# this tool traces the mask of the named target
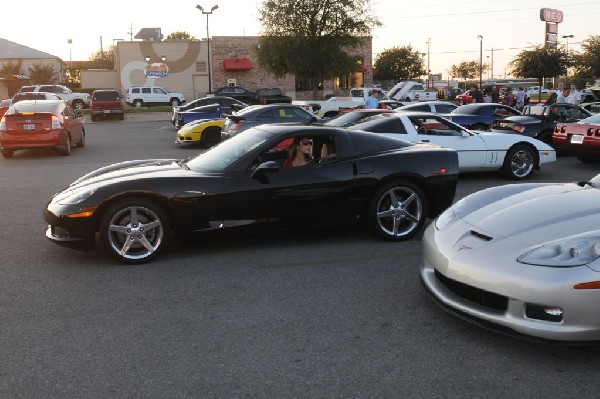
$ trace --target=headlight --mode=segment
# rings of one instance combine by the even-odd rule
[[[584,265],[593,261],[600,257],[600,233],[595,233],[594,235],[573,237],[550,243],[535,249],[525,254],[518,258],[519,262],[528,264],[544,266],[565,267]]]
[[[465,206],[465,197],[451,206],[442,213],[435,221],[435,226],[438,230],[442,229],[450,223],[457,218],[459,218],[463,211]]]
[[[95,188],[91,189],[86,189],[75,191],[69,189],[62,192],[58,194],[53,198],[52,202],[57,203],[63,205],[67,205],[76,204],[80,203],[91,196],[96,190]]]

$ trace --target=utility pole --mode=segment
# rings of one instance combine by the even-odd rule
[[[430,69],[430,48],[431,38],[428,38],[426,44],[427,42],[427,85],[427,89],[429,89],[430,85],[431,70]]]

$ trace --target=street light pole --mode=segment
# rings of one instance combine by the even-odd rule
[[[575,36],[572,34],[568,35],[563,35],[562,38],[565,39],[566,39],[566,50],[568,56],[569,50],[569,38],[573,38]],[[567,83],[568,79],[568,68],[567,68],[565,76],[565,84]]]
[[[480,64],[479,73],[479,88],[481,91],[482,85],[482,43],[483,37],[482,35],[478,35],[477,37],[480,41]]]
[[[428,47],[427,54],[427,89],[429,89],[430,83],[431,72],[430,67],[430,46],[431,38],[428,38],[426,44],[427,42],[427,49]]]
[[[202,6],[198,5],[195,7],[200,10],[204,14],[206,15],[206,26],[207,48],[207,60],[208,82],[208,92],[211,93],[212,91],[211,72],[210,49],[209,26],[209,17],[217,8],[218,10],[218,5],[214,5],[209,11],[205,11]]]

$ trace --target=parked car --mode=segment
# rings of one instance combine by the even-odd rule
[[[366,223],[377,236],[390,241],[408,240],[419,233],[427,218],[436,216],[452,203],[456,189],[458,168],[457,154],[454,150],[426,144],[418,145],[370,133],[318,126],[286,125],[263,125],[246,131],[204,152],[192,159],[157,159],[128,161],[103,167],[80,178],[52,197],[45,207],[44,217],[47,222],[46,237],[59,245],[87,247],[96,243],[95,234],[101,248],[119,261],[130,264],[149,262],[160,254],[172,233],[179,238],[198,232],[251,230],[256,228],[269,229],[283,229],[336,224]],[[286,168],[282,166],[288,157],[289,143],[297,138],[310,139],[314,161],[306,166]]]
[[[270,87],[266,88],[260,88],[256,90],[256,102],[259,104],[289,103],[290,105],[292,102],[292,98],[283,94],[282,90],[279,88]]]
[[[161,87],[155,86],[131,86],[133,87],[128,87],[125,100],[127,104],[135,107],[139,107],[155,105],[165,105],[178,106],[186,102],[184,95],[182,93],[170,92]]]
[[[177,131],[176,138],[176,144],[193,145],[199,145],[205,148],[209,148],[217,144],[221,141],[221,131],[226,119],[220,118],[218,119],[201,119],[192,121],[184,125]]]
[[[11,101],[13,105],[21,101],[26,100],[60,100],[62,99],[53,93],[41,92],[17,92],[13,97]]]
[[[495,103],[475,103],[460,106],[449,113],[444,115],[446,118],[470,130],[481,130],[486,131],[490,129],[495,121],[499,119],[503,119],[509,116],[521,115],[520,111],[506,105]]]
[[[93,122],[100,118],[109,118],[115,116],[124,121],[124,107],[123,98],[118,91],[111,89],[99,89],[93,91],[91,98],[90,105],[91,119]]]
[[[555,128],[552,139],[554,148],[558,151],[562,151],[576,155],[579,161],[585,163],[596,163],[600,162],[600,114],[599,113],[574,123],[558,123]]]
[[[431,101],[407,104],[403,106],[396,108],[397,111],[409,111],[430,112],[440,114],[447,114],[455,110],[458,106],[454,103],[446,101],[434,100],[436,101]]]
[[[51,85],[38,85],[22,86],[19,92],[39,92],[54,93],[61,99],[65,101],[75,109],[83,109],[89,107],[90,101],[90,95],[87,93],[81,93],[75,92],[65,86],[61,85],[49,84]]]
[[[543,340],[547,343],[597,343],[600,339],[600,319],[597,314],[600,301],[600,238],[598,234],[600,193],[600,174],[589,181],[577,183],[527,183],[497,186],[474,193],[458,201],[428,226],[423,237],[423,261],[421,269],[421,280],[424,287],[443,308],[465,320],[514,336]]]
[[[368,118],[385,113],[394,112],[390,110],[384,109],[354,109],[354,110],[342,113],[342,114],[327,121],[322,124],[326,126],[339,127],[345,127],[350,126],[363,121]]]
[[[484,132],[473,132],[436,114],[421,112],[392,112],[373,117],[367,121],[350,126],[348,129],[369,131],[412,142],[429,142],[455,149],[458,153],[460,172],[491,171],[500,171],[507,179],[522,180],[531,177],[535,170],[540,170],[541,165],[555,161],[556,157],[555,151],[549,146],[537,140],[528,137]]]
[[[70,155],[72,145],[81,147],[85,146],[85,129],[82,122],[82,114],[74,111],[71,106],[60,99],[55,100],[25,100],[12,104],[0,120],[0,152],[4,158],[12,158],[15,151],[19,150],[37,148],[58,148],[63,155]]]
[[[4,114],[8,109],[12,103],[12,99],[4,99],[0,101],[0,117],[4,115]]]
[[[192,107],[181,107],[176,111],[174,106],[174,125],[178,128],[194,120],[201,119],[214,118],[206,114],[209,112],[214,112],[219,113],[213,117],[216,118],[220,118],[224,115],[232,114],[247,107],[248,105],[238,100],[228,97],[207,97],[192,101],[195,105]],[[212,108],[207,107],[212,105]],[[218,107],[213,106],[218,105]]]
[[[290,123],[303,124],[307,125],[317,123],[324,123],[325,119],[316,116],[299,105],[285,104],[271,104],[267,105],[256,105],[250,106],[239,111],[232,115],[227,115],[222,131],[222,138],[227,139],[252,127],[269,123]]]
[[[542,104],[526,106],[523,111],[523,115],[512,116],[500,119],[495,122],[492,127],[492,131],[502,133],[515,133],[526,136],[535,138],[544,142],[549,145],[553,145],[552,137],[556,126],[558,122],[576,122],[592,115],[590,112],[576,105],[564,103],[556,103],[548,106]]]
[[[253,104],[257,103],[256,93],[239,86],[226,86],[218,89],[214,91],[214,96],[228,97],[233,98],[244,103],[249,104]]]
[[[468,90],[467,91],[461,94],[457,94],[455,97],[455,101],[459,106],[473,103],[473,97],[471,96],[471,92],[472,91]]]

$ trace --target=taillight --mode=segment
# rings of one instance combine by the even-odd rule
[[[239,130],[241,126],[243,123],[243,121],[238,121],[234,123],[228,130],[232,130],[234,131]]]
[[[52,115],[51,119],[52,125],[52,129],[60,129],[61,127],[60,119],[56,115]]]
[[[515,131],[517,133],[523,133],[525,129],[525,126],[523,125],[516,125],[514,126],[513,127],[513,131]]]
[[[0,120],[0,130],[6,130],[6,123],[4,115]]]

